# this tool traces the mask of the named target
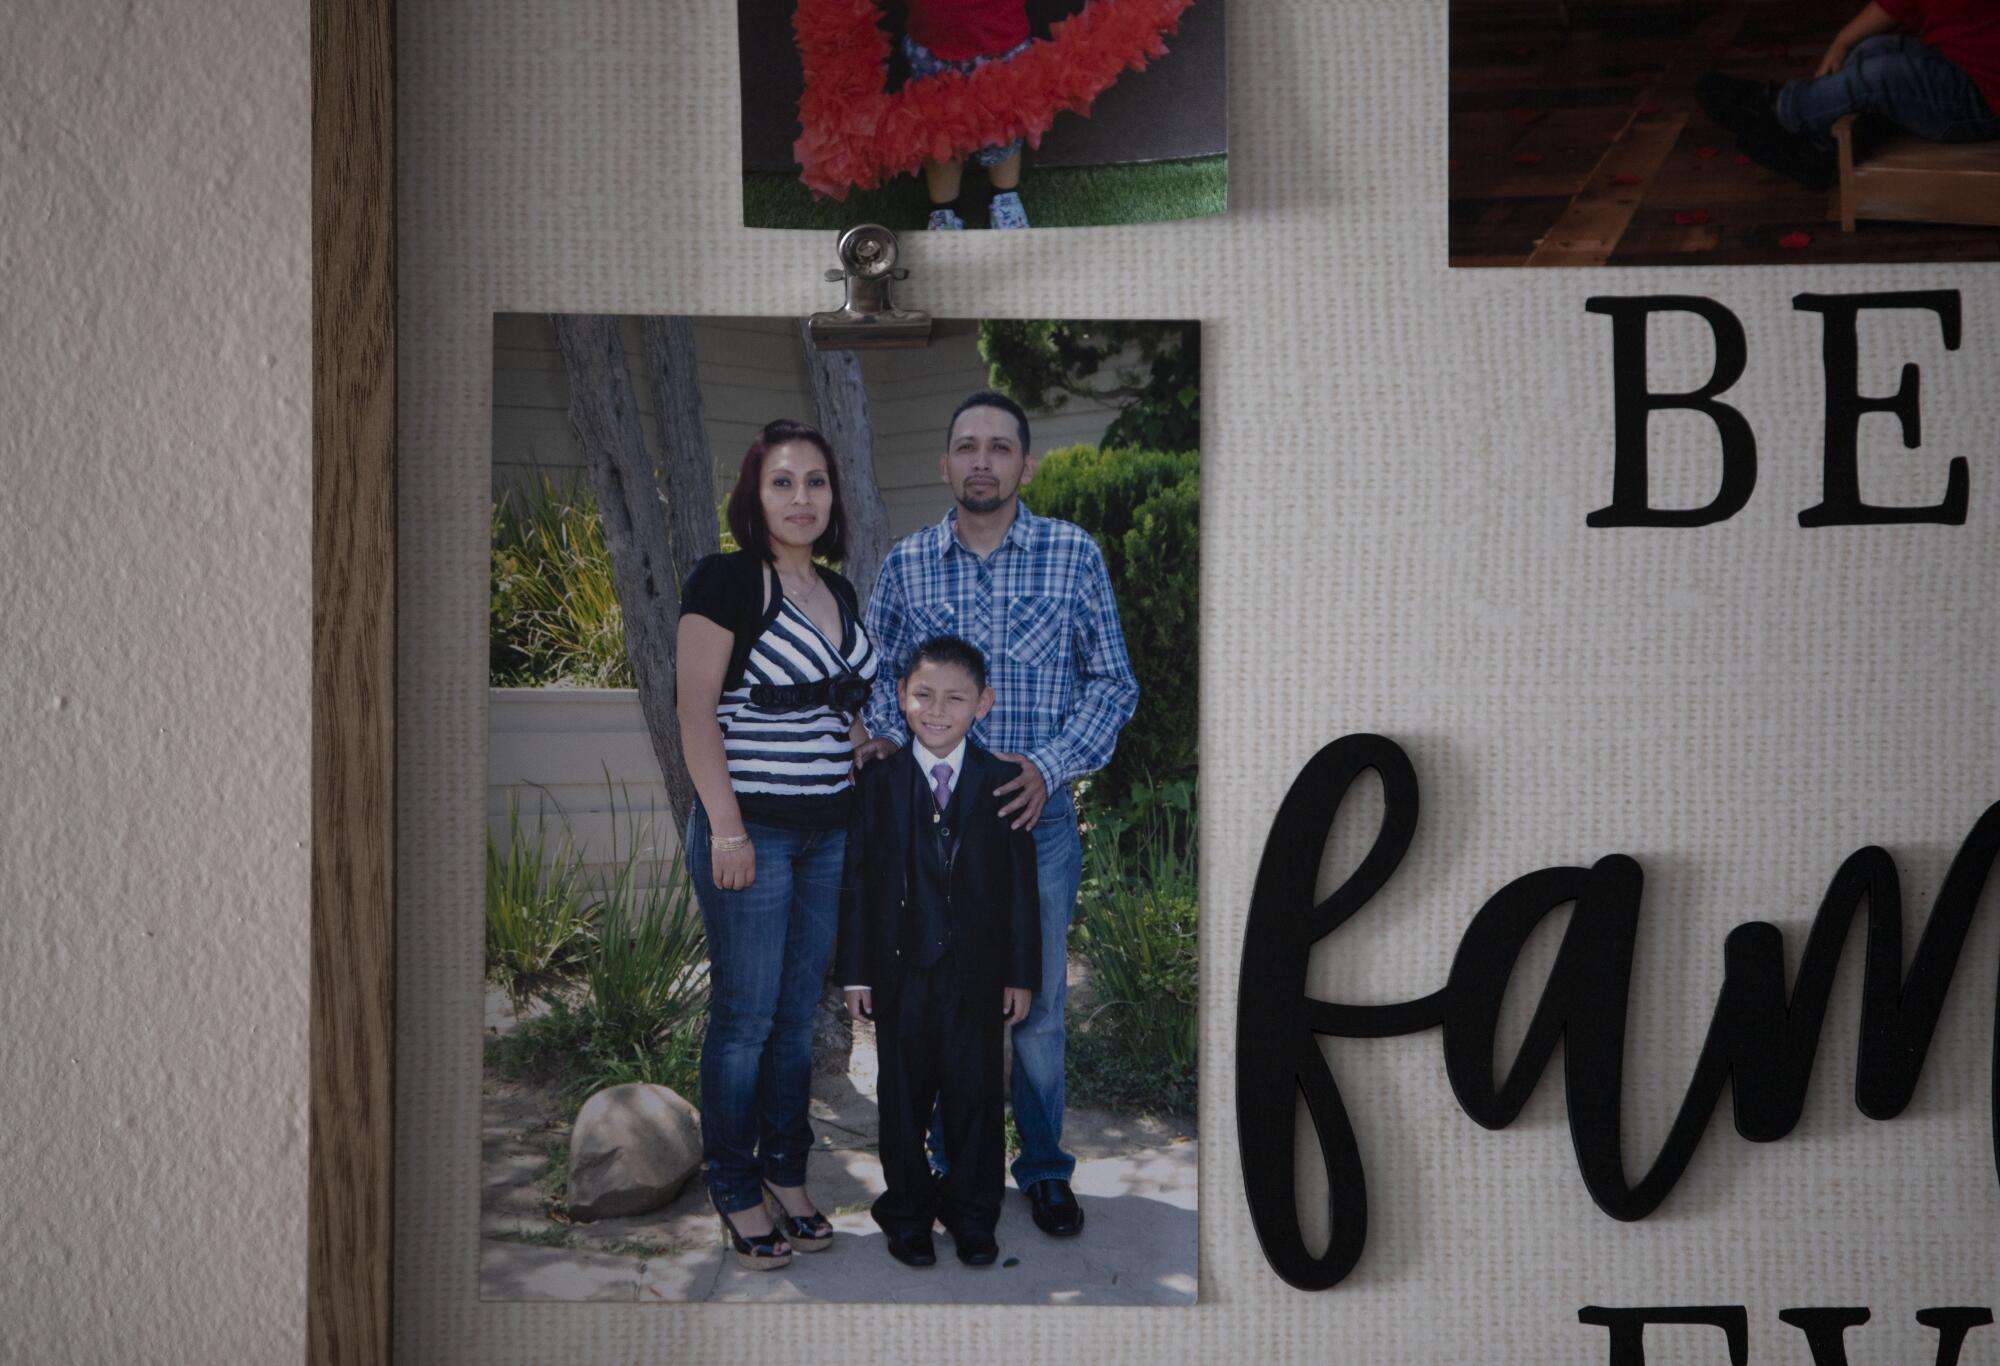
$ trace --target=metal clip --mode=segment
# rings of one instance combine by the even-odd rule
[[[827,282],[846,282],[846,303],[839,311],[815,313],[809,318],[808,333],[813,345],[825,349],[878,349],[923,347],[929,344],[932,322],[929,314],[895,307],[890,296],[891,282],[908,278],[909,270],[896,267],[900,247],[895,233],[878,224],[859,224],[843,232],[837,245],[842,267],[826,271]]]

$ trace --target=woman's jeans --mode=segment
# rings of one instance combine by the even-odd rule
[[[748,889],[721,890],[713,883],[708,817],[697,802],[685,839],[686,862],[706,928],[710,962],[710,1008],[700,1067],[704,1167],[715,1207],[728,1214],[763,1202],[762,1182],[783,1186],[803,1185],[813,1136],[808,1117],[814,1017],[836,936],[845,829],[807,831],[745,823],[754,848],[755,876]]]
[[[1833,124],[1846,114],[1872,114],[1922,138],[1951,142],[2000,138],[2000,123],[1969,75],[1909,34],[1889,34],[1869,38],[1854,46],[1840,70],[1824,77],[1788,81],[1776,98],[1776,118],[1785,129],[1824,141]]]

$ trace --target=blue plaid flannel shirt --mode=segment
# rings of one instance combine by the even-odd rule
[[[1026,754],[1050,789],[1105,766],[1113,754],[1119,732],[1135,713],[1139,689],[1132,671],[1105,562],[1091,535],[1069,521],[1033,515],[1023,502],[1001,545],[985,560],[964,547],[955,534],[956,512],[893,545],[882,565],[863,622],[883,662],[863,718],[870,734],[908,744],[908,733],[894,691],[910,652],[927,638],[942,634],[959,635],[985,652],[996,703],[988,716],[973,726],[972,737],[990,750]]]

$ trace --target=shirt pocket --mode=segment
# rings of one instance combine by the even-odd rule
[[[1065,601],[1054,597],[1021,597],[1013,600],[1009,605],[1006,644],[1007,659],[1015,664],[1038,667],[1055,665],[1064,659],[1068,642],[1069,621]]]
[[[951,603],[934,603],[914,607],[909,611],[910,635],[913,644],[920,644],[938,636],[959,634],[955,609]],[[896,661],[899,667],[903,661]]]

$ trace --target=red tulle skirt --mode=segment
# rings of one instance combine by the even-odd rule
[[[843,200],[850,188],[870,189],[930,162],[959,159],[983,147],[1022,139],[1036,147],[1058,113],[1088,114],[1092,104],[1126,70],[1140,70],[1167,51],[1164,39],[1193,0],[1090,0],[1081,12],[1052,26],[1051,36],[1008,61],[990,63],[967,75],[952,73],[911,82],[893,95],[885,90],[889,45],[875,0],[798,0],[793,24],[806,78],[798,112],[803,133],[793,146],[803,182],[817,194]]]

